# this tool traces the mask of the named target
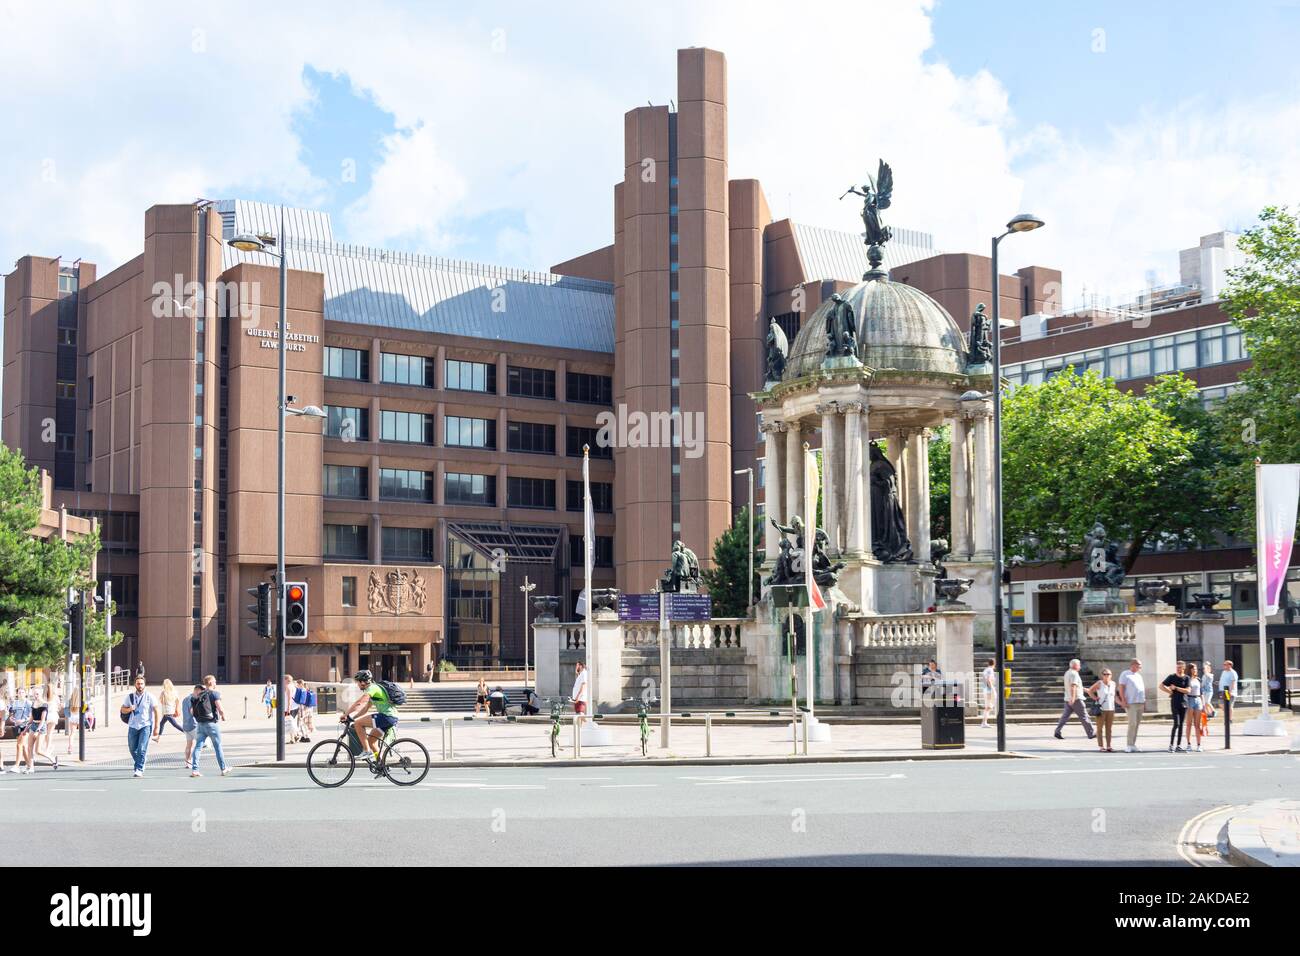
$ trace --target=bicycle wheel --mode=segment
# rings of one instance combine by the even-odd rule
[[[419,741],[409,738],[400,738],[388,745],[383,756],[383,772],[391,782],[400,786],[411,786],[420,783],[429,772],[430,760],[427,750]]]
[[[309,751],[307,759],[307,770],[310,777],[316,784],[328,788],[338,787],[347,782],[355,770],[355,758],[343,741],[337,739],[324,741],[317,744]]]

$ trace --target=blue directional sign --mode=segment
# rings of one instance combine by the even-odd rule
[[[669,620],[676,622],[701,622],[711,620],[712,614],[711,596],[707,594],[677,593],[669,593],[667,597],[668,605],[667,609]]]
[[[620,593],[618,601],[618,615],[620,621],[639,622],[657,622],[659,618],[659,595],[654,593],[644,594],[630,594]]]

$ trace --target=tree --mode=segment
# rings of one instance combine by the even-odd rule
[[[1231,270],[1223,308],[1241,331],[1252,365],[1240,375],[1242,389],[1230,396],[1214,410],[1217,433],[1226,454],[1215,480],[1215,494],[1232,506],[1229,528],[1243,537],[1254,539],[1254,460],[1257,456],[1265,463],[1300,463],[1300,220],[1286,207],[1268,207],[1260,214],[1260,223],[1242,235],[1239,247],[1249,258],[1248,264]]]
[[[936,430],[929,443],[930,527],[932,539],[944,539],[952,547],[951,528],[951,431],[946,425]],[[920,549],[913,543],[914,552],[924,560],[929,559],[928,543],[926,549]]]
[[[95,585],[89,573],[98,547],[97,533],[65,542],[56,536],[43,540],[30,534],[40,521],[42,500],[39,470],[27,467],[20,453],[0,444],[0,666],[52,667],[66,659],[66,599],[69,586],[87,590]]]
[[[756,522],[750,550],[746,550],[749,525],[749,510],[744,506],[736,516],[731,527],[713,543],[713,567],[701,571],[701,577],[712,598],[713,612],[716,617],[745,617],[748,613],[748,571],[750,551],[754,551],[754,565],[756,573],[763,560],[761,548],[763,527]]]
[[[1064,563],[1079,556],[1085,534],[1100,520],[1112,539],[1126,543],[1123,565],[1130,572],[1143,548],[1157,542],[1210,543],[1225,523],[1223,511],[1208,485],[1222,458],[1211,419],[1201,404],[1195,384],[1180,374],[1158,377],[1142,396],[1118,390],[1113,381],[1091,371],[1081,374],[1061,374],[1041,384],[1019,387],[1005,399],[1003,420],[1004,532],[1008,552],[1017,551],[1032,559],[1052,559]]]

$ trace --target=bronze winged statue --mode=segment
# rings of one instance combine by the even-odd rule
[[[862,216],[865,233],[865,241],[868,246],[879,245],[888,241],[892,236],[892,230],[881,221],[880,212],[890,207],[893,187],[892,169],[883,159],[880,160],[876,177],[867,176],[868,182],[859,187],[851,186],[840,198],[851,193],[864,199]]]

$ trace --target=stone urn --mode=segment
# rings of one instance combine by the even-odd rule
[[[973,579],[955,578],[942,578],[935,581],[935,587],[936,595],[943,599],[940,607],[954,607],[959,608],[968,606],[958,599],[970,589],[973,583]]]
[[[1168,581],[1163,579],[1150,579],[1136,581],[1135,588],[1139,604],[1145,606],[1155,606],[1163,603],[1163,598],[1170,592],[1170,585]]]
[[[607,588],[603,589],[592,589],[592,607],[594,611],[606,611],[617,612],[619,591],[615,588]]]
[[[558,620],[558,612],[560,605],[560,597],[552,595],[542,595],[534,598],[533,605],[538,620]]]
[[[1190,601],[1193,606],[1189,616],[1199,618],[1216,618],[1221,616],[1215,609],[1216,605],[1223,599],[1223,595],[1213,592],[1195,592],[1190,595]]]

